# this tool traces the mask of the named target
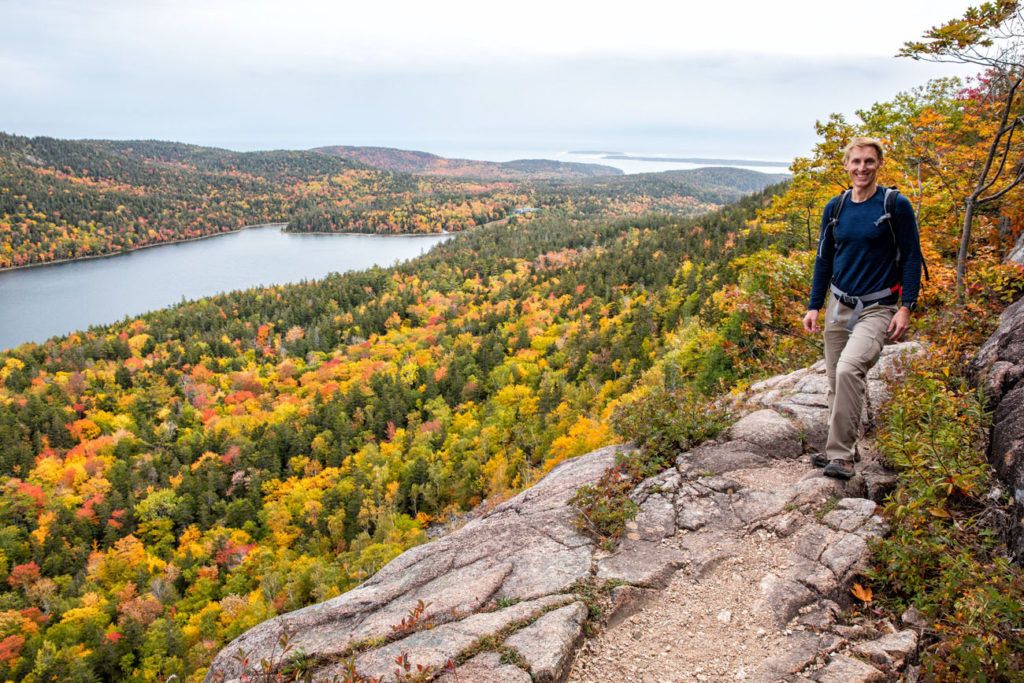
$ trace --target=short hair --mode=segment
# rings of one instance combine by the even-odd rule
[[[870,137],[854,137],[843,149],[843,162],[848,161],[851,151],[856,148],[865,147],[871,147],[875,149],[880,163],[884,158],[884,148],[881,140]]]

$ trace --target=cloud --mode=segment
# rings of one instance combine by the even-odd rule
[[[799,56],[892,56],[904,41],[918,37],[926,27],[961,13],[971,0],[864,0],[857,9],[809,0],[767,3],[760,0],[736,0],[730,3],[665,3],[660,0],[632,0],[627,4],[602,0],[521,0],[514,5],[463,0],[378,0],[372,3],[311,0],[96,0],[73,2],[67,0],[0,1],[0,33],[27,52],[60,57],[62,53],[87,54],[101,60],[147,60],[228,70],[284,64],[304,70],[330,68],[346,73],[483,63],[515,63],[537,59],[607,56],[657,58],[718,52],[738,52]]]

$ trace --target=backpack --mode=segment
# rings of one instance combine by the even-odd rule
[[[902,259],[892,220],[899,191],[896,187],[883,187],[885,191],[883,205],[883,213],[875,222],[875,226],[879,225],[884,221],[888,223],[896,254],[896,259],[898,266],[898,271],[902,274]],[[833,229],[833,234],[843,207],[847,199],[852,194],[852,189],[847,189],[840,196],[839,200],[834,206],[826,230]],[[927,264],[921,252],[921,260],[925,280],[930,280]],[[916,236],[920,246],[919,232]],[[917,229],[915,221],[915,230]]]

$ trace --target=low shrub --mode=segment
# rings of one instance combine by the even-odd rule
[[[678,453],[716,435],[724,426],[724,415],[696,394],[686,389],[668,389],[661,382],[644,386],[617,406],[612,417],[613,427],[617,434],[636,443],[639,449],[626,454],[620,454],[615,465],[607,470],[596,483],[579,488],[570,503],[579,510],[577,526],[608,548],[620,537],[627,521],[635,517],[639,507],[628,497],[638,483],[670,466]]]
[[[688,388],[669,388],[660,382],[641,389],[624,399],[612,414],[612,426],[616,433],[641,447],[649,460],[670,461],[681,452],[717,435],[726,425],[725,415],[721,411],[710,406],[708,400]]]
[[[989,494],[994,491],[991,470],[987,462],[985,437],[989,423],[982,399],[954,369],[958,365],[947,349],[937,348],[926,358],[917,360],[893,389],[878,436],[882,451],[899,473],[899,485],[883,509],[893,528],[889,536],[874,545],[874,565],[869,574],[876,598],[897,614],[913,604],[932,624],[923,642],[922,662],[927,678],[940,681],[1024,681],[1024,571],[1009,561],[999,531],[1005,501]]]

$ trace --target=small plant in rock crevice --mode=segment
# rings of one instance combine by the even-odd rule
[[[413,607],[409,609],[406,616],[397,624],[391,625],[392,636],[397,637],[403,637],[417,631],[433,628],[433,622],[426,617],[426,609],[431,604],[420,599]]]
[[[569,502],[579,511],[575,522],[578,528],[609,549],[622,534],[625,529],[626,522],[634,518],[638,510],[638,505],[628,497],[636,483],[636,479],[630,472],[629,458],[620,457],[616,464],[604,472],[600,479],[593,484],[580,487]]]
[[[636,516],[639,507],[629,496],[640,481],[666,469],[678,453],[715,436],[724,426],[724,416],[691,390],[666,388],[661,381],[646,387],[616,408],[612,418],[614,429],[619,435],[632,440],[641,447],[637,450],[619,455],[614,466],[610,468],[593,484],[580,487],[569,502],[578,510],[577,527],[599,543],[607,550],[611,550],[624,531],[627,522]]]

